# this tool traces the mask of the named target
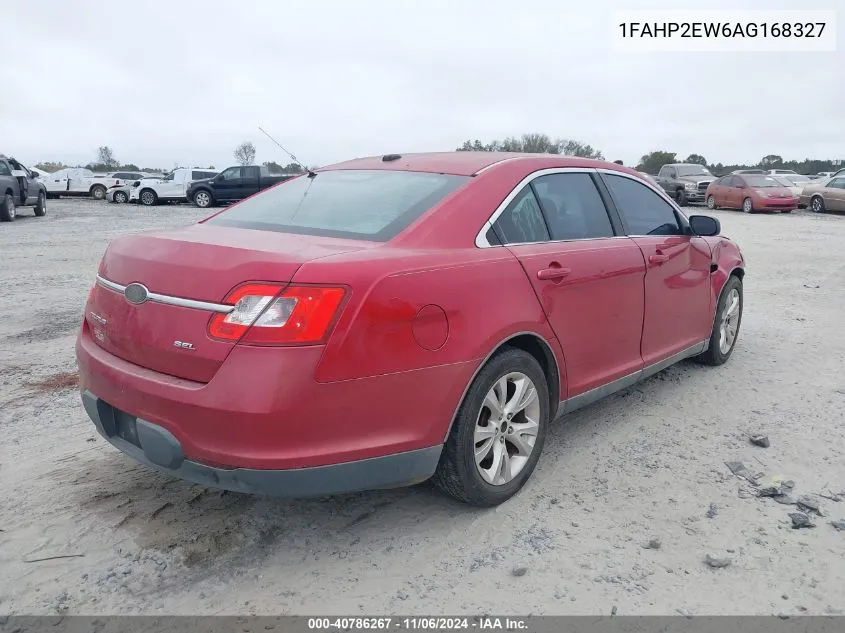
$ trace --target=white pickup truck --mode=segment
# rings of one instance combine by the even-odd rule
[[[86,168],[66,168],[53,173],[42,179],[47,189],[47,195],[52,198],[63,196],[90,196],[98,200],[103,200],[109,187],[133,181],[146,176],[142,172],[114,172],[106,174],[97,174]]]
[[[178,168],[161,178],[146,178],[133,183],[130,191],[129,202],[139,202],[146,206],[152,206],[162,202],[186,202],[188,188],[193,181],[210,178],[217,175],[217,171],[194,167],[196,168]]]

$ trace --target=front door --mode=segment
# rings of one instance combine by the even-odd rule
[[[606,209],[590,172],[570,172],[546,175],[537,178],[523,189],[494,224],[498,237],[519,260],[562,347],[566,365],[567,398],[571,398],[639,371],[642,367],[640,344],[644,304],[643,281],[645,269],[642,253],[633,240],[617,238]]]
[[[845,177],[835,177],[826,186],[824,192],[824,198],[827,209],[831,211],[845,212]]]
[[[690,236],[674,207],[655,191],[634,178],[621,175],[602,174],[609,189],[628,233],[641,250],[647,267],[645,279],[645,304],[641,352],[645,367],[666,359],[708,339],[712,327],[710,277],[711,251],[704,238]]]
[[[156,191],[159,199],[178,199],[185,196],[185,185],[186,179],[190,171],[185,169],[176,169],[159,184],[154,187]]]
[[[214,181],[214,194],[216,199],[221,200],[232,200],[237,199],[240,192],[243,187],[243,167],[231,167],[224,170]]]

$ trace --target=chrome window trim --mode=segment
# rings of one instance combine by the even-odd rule
[[[597,168],[596,171],[600,173],[625,177],[635,181],[644,185],[656,193],[672,207],[676,212],[680,214],[682,218],[688,222],[688,217],[672,198],[660,187],[656,187],[649,182],[645,180],[624,172],[605,168]],[[628,235],[628,237],[656,237],[654,236]]]
[[[519,155],[517,156],[506,157],[492,163],[483,167],[474,173],[473,176],[480,174],[491,168],[499,165],[503,163],[513,161],[533,158],[537,159],[537,155]]]
[[[234,306],[201,301],[149,292],[146,301],[175,306],[208,311],[226,314],[233,310]],[[119,294],[124,294],[126,287],[111,281],[97,274],[96,283],[103,287]]]

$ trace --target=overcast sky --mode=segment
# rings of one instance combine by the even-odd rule
[[[711,162],[755,162],[770,152],[789,158],[845,158],[845,7],[840,0],[814,0],[812,8],[839,8],[838,51],[834,53],[619,53],[610,40],[614,9],[675,7],[801,9],[807,0],[709,0],[705,3],[628,0],[581,2],[557,0],[226,0],[143,0],[134,10],[107,0],[28,0],[2,3],[3,45],[0,55],[0,150],[30,164],[47,159],[82,164],[95,160],[97,146],[110,145],[119,161],[154,167],[231,165],[234,146],[248,139],[257,146],[257,161],[289,162],[256,128],[260,124],[309,165],[321,165],[351,157],[396,152],[451,150],[469,137],[487,141],[532,131],[581,140],[630,165],[651,149],[703,154]]]

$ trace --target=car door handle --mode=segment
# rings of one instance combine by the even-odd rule
[[[563,268],[554,263],[548,268],[539,270],[537,273],[537,278],[541,280],[556,280],[563,279],[571,273],[571,268]]]
[[[668,261],[669,257],[662,253],[659,252],[655,254],[648,257],[649,264],[655,265],[659,265]]]

